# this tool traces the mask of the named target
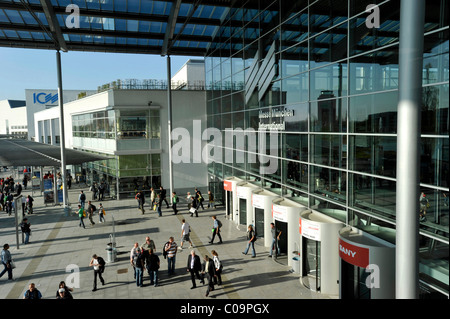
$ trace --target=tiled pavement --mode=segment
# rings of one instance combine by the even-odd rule
[[[268,253],[261,239],[256,245],[257,258],[251,258],[250,254],[245,256],[241,253],[246,245],[244,226],[238,226],[233,222],[225,219],[224,209],[206,209],[199,212],[199,217],[191,217],[182,203],[179,215],[172,215],[172,210],[164,208],[161,218],[147,206],[144,216],[139,211],[135,200],[106,200],[102,202],[106,210],[106,223],[98,223],[98,215],[94,216],[95,225],[90,226],[89,220],[85,219],[86,229],[79,228],[77,216],[73,212],[67,217],[61,206],[44,206],[42,196],[35,196],[35,213],[28,216],[32,231],[29,245],[23,245],[19,236],[19,250],[16,246],[16,238],[13,217],[0,212],[0,244],[9,243],[10,250],[17,267],[14,271],[14,281],[8,281],[6,273],[0,280],[0,299],[21,299],[30,282],[35,283],[45,299],[54,299],[59,282],[65,280],[69,286],[75,284],[73,295],[75,299],[181,299],[189,300],[220,299],[333,299],[337,297],[324,295],[310,291],[301,285],[298,275],[292,272],[290,267],[267,257]],[[191,285],[190,277],[186,271],[187,258],[190,250],[185,242],[183,251],[178,253],[176,259],[176,275],[169,277],[167,273],[167,262],[161,255],[162,246],[172,235],[180,245],[181,221],[183,217],[192,227],[192,237],[197,255],[211,254],[212,248],[217,251],[224,266],[223,285],[216,288],[209,297],[205,297],[206,286],[197,284],[198,289],[190,289]],[[154,240],[161,260],[160,277],[160,285],[156,287],[150,286],[147,273],[144,277],[144,288],[137,287],[133,278],[133,272],[129,262],[129,253],[135,242],[142,244],[147,235]],[[117,250],[117,261],[107,264],[104,276],[107,285],[99,285],[99,289],[92,293],[93,271],[88,265],[92,255],[97,254],[107,260],[107,245],[113,232],[112,216],[115,221],[115,231]],[[223,244],[209,244],[212,222],[211,216],[215,214],[223,223],[222,232]],[[69,197],[74,212],[79,192],[79,188],[69,190]],[[85,188],[85,192],[90,198],[90,192]],[[93,201],[98,208],[99,202]],[[23,194],[30,194],[29,190]],[[72,280],[78,276],[79,280]]]

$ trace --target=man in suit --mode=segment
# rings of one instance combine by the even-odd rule
[[[196,255],[194,250],[192,250],[191,253],[188,258],[187,265],[187,271],[190,272],[192,283],[193,284],[191,288],[192,289],[196,288],[195,277],[200,280],[200,281],[203,285],[204,282],[199,273],[202,269],[201,260],[200,262],[200,257]]]

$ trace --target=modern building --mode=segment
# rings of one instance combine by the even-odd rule
[[[5,135],[9,135],[20,138],[27,138],[28,133],[26,119],[26,105],[25,101],[19,100],[2,100],[0,103],[0,112],[1,116],[0,125],[0,134]]]
[[[107,184],[107,195],[116,198],[134,197],[137,191],[143,191],[148,195],[151,186],[158,191],[160,186],[168,189],[170,184],[169,177],[169,143],[167,91],[159,89],[152,90],[132,88],[128,89],[111,89],[64,104],[65,147],[110,157],[108,160],[96,161],[70,167],[72,177],[89,185],[95,182],[99,184],[103,181]],[[172,95],[173,110],[172,117],[172,127],[185,129],[187,136],[182,136],[193,143],[206,143],[194,137],[195,125],[205,128],[206,123],[205,90],[173,90]],[[174,190],[179,194],[184,194],[188,191],[192,191],[197,187],[205,192],[207,185],[207,174],[205,164],[194,162],[195,153],[188,153],[185,161],[174,166],[173,174]],[[38,142],[44,142],[46,136],[54,137],[58,132],[51,123],[59,123],[59,108],[51,108],[34,114],[36,136],[40,137]],[[182,137],[174,136],[174,142]]]
[[[396,209],[397,109],[399,98],[399,34],[401,1],[383,1],[373,10],[365,10],[371,1],[277,1],[236,2],[223,20],[205,59],[207,94],[208,127],[218,128],[224,137],[229,131],[237,135],[235,142],[216,144],[214,150],[221,154],[229,152],[231,156],[214,156],[215,161],[208,164],[209,179],[219,190],[224,184],[228,216],[240,225],[256,225],[268,248],[271,243],[268,223],[275,219],[276,227],[284,233],[279,244],[288,257],[287,263],[298,270],[304,284],[316,290],[336,294],[343,298],[395,298]],[[448,1],[426,1],[422,81],[422,127],[420,139],[420,189],[424,197],[410,193],[411,198],[425,203],[426,217],[420,218],[420,288],[422,297],[449,296],[449,210],[448,206],[449,178],[449,44]],[[378,272],[383,274],[379,289],[367,285],[367,279],[374,280]],[[260,167],[274,167],[270,173],[264,174]],[[379,267],[371,272],[366,270],[371,264]],[[300,252],[301,262],[295,257]]]

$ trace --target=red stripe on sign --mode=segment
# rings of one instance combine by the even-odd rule
[[[351,264],[362,268],[366,268],[369,264],[369,249],[367,248],[359,247],[348,243],[341,239],[339,239],[339,256],[345,261]]]

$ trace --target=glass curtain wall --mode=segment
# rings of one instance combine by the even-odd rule
[[[396,207],[396,166],[400,1],[379,1],[379,26],[371,26],[365,23],[371,18],[365,8],[374,1],[346,0],[277,1],[253,1],[231,8],[216,35],[216,42],[211,47],[205,61],[207,92],[208,125],[223,132],[240,129],[266,133],[266,145],[261,145],[263,137],[257,134],[253,145],[247,141],[244,148],[238,146],[236,140],[215,149],[222,154],[222,161],[210,162],[208,169],[212,179],[233,176],[256,181],[300,202],[391,242],[395,242]],[[428,284],[433,282],[448,294],[448,273],[449,211],[448,207],[449,177],[449,45],[448,0],[426,1],[423,65],[423,87],[421,157],[421,190],[425,196],[411,194],[417,201],[422,200],[424,213],[420,221],[421,279]],[[274,152],[270,154],[269,129],[276,133],[277,144]],[[267,158],[267,154],[276,168],[268,174],[261,174],[260,166],[268,166]],[[225,157],[225,150],[232,150],[233,158]],[[444,272],[436,271],[441,266]]]

